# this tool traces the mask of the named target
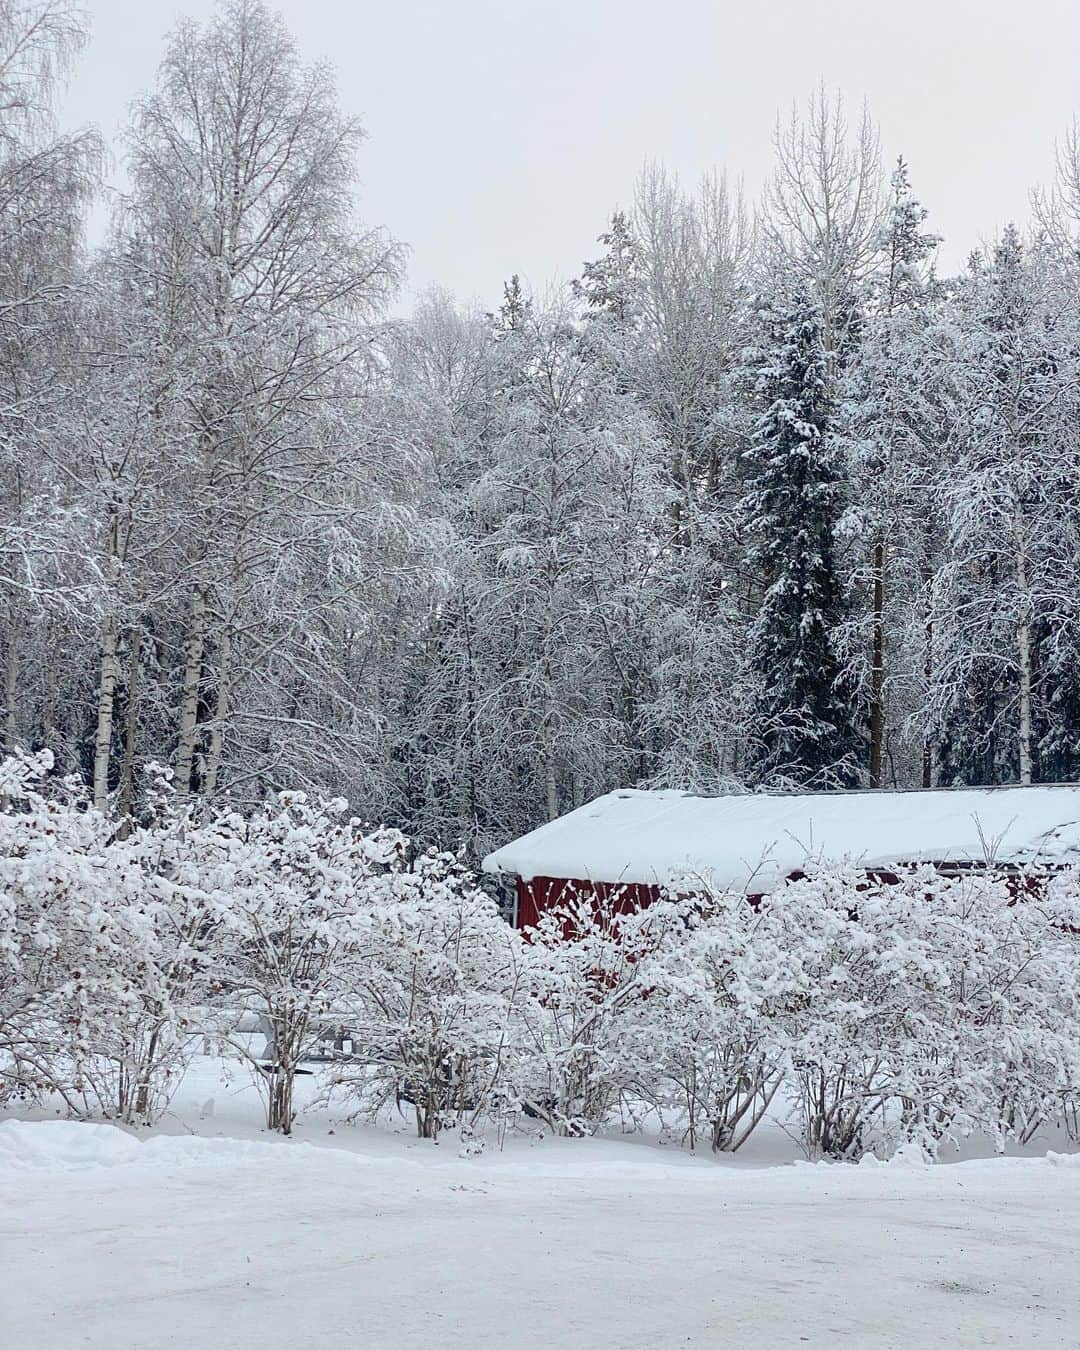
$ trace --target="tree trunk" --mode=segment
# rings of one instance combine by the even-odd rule
[[[149,1124],[151,1111],[151,1081],[156,1059],[160,1037],[161,1026],[155,1026],[150,1038],[139,1078],[134,1106],[134,1114],[137,1121]]]
[[[557,786],[554,762],[549,754],[545,768],[545,790],[548,819],[552,821],[558,818],[559,812],[558,807]]]
[[[933,618],[928,616],[925,627],[924,672],[924,698],[929,699],[933,670]],[[924,734],[922,757],[922,787],[927,790],[933,786],[933,746],[928,734]]]
[[[218,685],[214,716],[208,752],[206,777],[202,787],[203,795],[210,799],[215,793],[221,760],[224,728],[230,705],[232,646],[231,626],[227,623],[223,629],[218,658]]]
[[[199,687],[201,681],[206,620],[206,595],[202,585],[196,585],[192,593],[188,634],[185,646],[185,663],[180,707],[176,772],[176,790],[183,795],[190,792],[197,726]]]
[[[115,618],[111,617],[107,620],[101,643],[100,668],[93,779],[93,801],[96,809],[105,813],[108,806],[108,787],[115,694],[117,678],[117,628]]]
[[[1032,662],[1030,616],[1031,611],[1026,554],[1018,507],[1013,524],[1016,553],[1016,573],[1022,608],[1016,631],[1019,677],[1019,776],[1021,785],[1030,785],[1032,781]]]
[[[4,747],[6,753],[13,753],[16,747],[16,701],[19,669],[17,632],[13,622],[8,637],[4,675],[4,702],[3,725]]]
[[[541,736],[546,813],[549,821],[554,821],[559,816],[557,778],[550,724],[550,708],[545,715]]]
[[[132,630],[127,694],[128,698],[125,731],[125,740],[118,807],[118,813],[124,822],[130,818],[133,796],[134,763],[137,739],[137,719],[141,666],[142,629],[137,624]]]
[[[268,1106],[268,1127],[285,1135],[290,1135],[293,1116],[292,1098],[293,1094],[293,1075],[291,1066],[278,1063],[272,1067]]]
[[[1019,717],[1019,778],[1022,785],[1030,785],[1032,781],[1032,672],[1030,626],[1026,619],[1018,625],[1017,638],[1019,665],[1020,702]]]
[[[546,696],[541,731],[546,812],[549,821],[555,820],[559,814],[557,775],[553,734],[554,716],[553,675],[549,653],[552,632],[554,628],[551,611],[552,580],[548,593],[548,607],[545,624],[544,656],[542,664]]]
[[[884,708],[884,563],[885,549],[883,541],[874,546],[873,567],[873,627],[870,714],[870,738],[869,787],[881,788],[883,780]]]
[[[44,639],[44,653],[42,727],[45,747],[54,748],[57,741],[56,714],[58,692],[57,687],[56,656],[53,646],[51,624],[47,624]]]

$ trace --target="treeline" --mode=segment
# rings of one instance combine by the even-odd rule
[[[4,747],[50,747],[60,769],[84,775],[99,809],[135,815],[146,764],[168,764],[181,797],[250,807],[289,785],[346,795],[361,815],[474,855],[612,786],[660,785],[706,792],[767,786],[904,786],[1074,779],[1080,766],[1080,136],[1064,138],[1057,186],[1034,199],[1031,226],[1008,229],[953,278],[936,272],[937,241],[902,162],[887,174],[868,118],[852,126],[823,90],[777,127],[775,176],[753,207],[717,175],[689,194],[662,168],[648,169],[569,292],[543,304],[512,278],[491,314],[430,294],[407,321],[385,317],[404,265],[401,248],[354,218],[359,126],[339,110],[331,71],[304,67],[280,22],[256,0],[230,0],[206,26],[182,23],[168,42],[155,87],[136,104],[123,146],[130,182],[105,245],[88,256],[80,241],[103,150],[96,137],[55,132],[57,79],[83,37],[67,0],[0,0],[0,382],[0,626]]]
[[[301,1065],[330,1058],[321,1081],[336,1108],[377,1117],[394,1108],[413,1115],[422,1138],[455,1128],[468,1152],[509,1128],[581,1136],[618,1122],[623,1130],[647,1128],[688,1146],[735,1152],[770,1115],[813,1156],[852,1158],[911,1146],[932,1157],[974,1135],[1000,1149],[1059,1129],[1077,1137],[1080,1082],[1080,881],[1074,868],[1014,877],[1020,904],[1004,875],[974,870],[949,878],[929,868],[902,869],[894,884],[878,883],[857,869],[808,861],[806,874],[753,905],[739,892],[670,896],[630,914],[588,895],[568,897],[527,934],[509,927],[452,854],[412,854],[400,833],[365,829],[344,804],[285,792],[247,816],[179,800],[157,772],[150,773],[143,820],[122,838],[113,821],[91,807],[79,782],[56,780],[48,753],[0,761],[0,1107],[58,1106],[70,1113],[149,1124],[165,1110],[194,1055],[247,1061],[265,1097],[268,1128],[290,1133],[298,1108],[293,1089]]]

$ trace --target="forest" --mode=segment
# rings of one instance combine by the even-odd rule
[[[340,108],[332,69],[305,64],[281,21],[257,0],[227,0],[208,24],[179,23],[119,145],[59,130],[65,77],[87,36],[68,0],[0,0],[0,750],[52,754],[56,776],[81,775],[99,812],[137,821],[162,774],[194,811],[255,810],[285,789],[344,796],[357,815],[468,859],[613,787],[658,786],[704,793],[807,787],[902,787],[1072,780],[1080,765],[1080,130],[1063,131],[1056,182],[1033,192],[1030,217],[974,251],[959,275],[941,275],[932,210],[917,195],[917,169],[880,146],[870,111],[851,112],[824,86],[777,119],[774,174],[760,201],[750,201],[718,170],[691,190],[651,163],[590,241],[574,284],[535,296],[513,276],[485,310],[434,290],[400,313],[408,249],[357,216],[364,130]],[[126,168],[104,241],[90,248],[86,229],[110,153]]]

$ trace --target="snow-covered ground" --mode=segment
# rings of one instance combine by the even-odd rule
[[[384,1130],[363,1129],[314,1112],[291,1141],[259,1134],[252,1091],[239,1079],[211,1094],[208,1061],[183,1089],[177,1114],[150,1137],[135,1137],[112,1126],[12,1119],[0,1123],[0,1269],[4,1294],[0,1347],[64,1350],[71,1347],[297,1350],[402,1350],[411,1347],[673,1350],[677,1347],[1068,1347],[1080,1344],[1080,1156],[978,1159],[926,1168],[908,1161],[854,1166],[766,1163],[769,1145],[736,1164],[624,1140],[510,1140],[505,1149],[463,1159],[451,1135],[435,1146]]]

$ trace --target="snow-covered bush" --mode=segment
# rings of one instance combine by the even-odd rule
[[[1075,879],[1007,878],[975,870],[951,877],[920,867],[880,881],[849,867],[819,865],[761,900],[748,924],[750,937],[730,972],[743,1006],[757,1017],[763,1051],[770,1064],[785,1063],[800,1136],[810,1154],[852,1158],[874,1145],[886,1151],[910,1139],[933,1153],[942,1141],[975,1133],[1026,1140],[1042,1122],[1061,1116],[1078,1077],[1077,1030],[1080,1026],[1080,920]]]
[[[186,1068],[200,1026],[207,964],[211,961],[217,933],[201,878],[189,866],[192,837],[197,837],[189,807],[179,807],[156,765],[149,774],[159,780],[150,791],[158,807],[152,822],[111,847],[123,866],[127,885],[117,891],[110,911],[118,945],[122,948],[126,982],[119,1031],[106,1062],[113,1066],[116,1087],[113,1094],[122,1116],[129,1121],[150,1121],[164,1109]]]
[[[772,1024],[772,1042],[785,1058],[790,1074],[789,1093],[798,1102],[798,1126],[809,1154],[853,1158],[864,1149],[871,1120],[880,1119],[888,1101],[894,1055],[904,1018],[921,1003],[915,992],[931,974],[921,960],[922,948],[912,941],[909,897],[902,887],[887,887],[886,915],[880,910],[882,892],[854,868],[816,866],[760,901],[753,943],[758,972],[779,972],[779,1014]],[[751,975],[752,988],[765,982]],[[885,918],[884,930],[874,921]]]
[[[248,816],[225,811],[191,834],[175,879],[205,893],[210,933],[202,978],[209,998],[224,999],[259,1016],[268,1033],[266,1045],[258,1055],[239,1039],[234,1043],[254,1066],[266,1098],[268,1127],[289,1134],[294,1117],[293,1094],[297,1070],[331,1028],[346,1024],[356,1011],[372,907],[387,874],[403,856],[406,841],[394,830],[367,832],[347,814],[345,801],[310,802],[304,793],[286,792]]]
[[[74,1114],[99,1113],[133,1122],[150,1120],[163,1108],[182,1072],[186,1046],[187,1003],[197,963],[195,954],[203,925],[199,898],[170,878],[170,850],[182,834],[183,822],[175,819],[127,839],[118,839],[115,824],[89,806],[78,781],[50,779],[51,755],[12,755],[0,767],[0,1090],[28,1096],[57,1092]]]
[[[999,1143],[1011,1138],[1025,1143],[1044,1122],[1063,1122],[1080,1080],[1080,892],[1075,873],[1019,874],[1011,878],[975,872],[948,879],[924,871],[901,878],[910,941],[922,944],[922,965],[929,974],[913,989],[905,1041],[896,1048],[893,1090],[902,1132],[920,1137],[931,1150],[939,1141],[983,1132]],[[890,895],[883,889],[877,897],[876,920],[886,947],[890,929]]]
[[[694,883],[642,910],[623,895],[568,894],[525,935],[508,927],[458,859],[448,854],[413,855],[399,832],[362,826],[340,801],[318,802],[288,791],[253,812],[198,810],[159,783],[145,796],[154,809],[137,827],[123,829],[90,805],[79,782],[53,776],[50,755],[14,755],[0,763],[0,1102],[58,1095],[68,1111],[148,1123],[166,1106],[201,1032],[227,1042],[251,1064],[266,1096],[268,1127],[289,1133],[295,1115],[293,1084],[304,1060],[328,1057],[330,1038],[339,1040],[337,1083],[367,1109],[407,1101],[425,1138],[453,1122],[474,1133],[484,1118],[508,1124],[527,1117],[565,1135],[593,1132],[616,1116],[633,1127],[650,1111],[693,1146],[706,1137],[715,1151],[740,1149],[766,1114],[787,1113],[808,1154],[848,1158],[913,1142],[930,1154],[973,1133],[1004,1143],[1029,1141],[1044,1124],[1074,1126],[1080,1106],[1080,876],[1075,869],[1012,875],[974,867],[949,876],[924,866],[877,878],[855,867],[818,863],[756,903]],[[236,1029],[238,1014],[258,1018],[268,1035],[261,1051]]]
[[[641,1079],[650,1073],[654,1055],[650,1037],[642,1034],[642,1020],[648,1018],[652,962],[683,925],[680,904],[666,899],[643,909],[632,907],[618,891],[605,898],[569,891],[560,903],[543,913],[529,934],[523,982],[518,1003],[518,1045],[516,1094],[525,1112],[563,1135],[592,1133],[605,1122],[617,1102],[628,1095],[640,1096]]]
[[[672,1111],[683,1123],[683,1134],[692,1149],[704,1135],[714,1151],[734,1151],[741,1147],[768,1111],[784,1075],[785,1056],[774,1022],[786,1008],[790,982],[784,982],[788,963],[762,935],[763,920],[740,892],[705,897],[685,911],[685,921],[647,962],[649,997],[635,1012],[639,1059],[650,1054],[649,1070],[639,1075],[641,1093],[662,1115]]]
[[[46,750],[34,756],[15,754],[0,763],[0,1094],[36,1097],[47,1091],[58,1092],[72,1112],[81,1112],[94,1094],[93,1053],[122,1000],[123,947],[112,920],[115,892],[123,884],[122,871],[109,855],[110,826],[103,817],[87,808],[76,783],[64,781],[45,786],[53,758]]]
[[[414,1108],[419,1137],[434,1138],[451,1121],[474,1130],[480,1117],[496,1108],[504,1088],[504,1072],[514,1051],[513,1017],[522,973],[521,938],[500,916],[497,908],[452,854],[423,854],[409,867],[395,870],[375,897],[367,918],[363,962],[358,969],[356,1026],[366,1067],[359,1073],[345,1071],[338,1081],[375,1111],[388,1100],[408,1101]]]

